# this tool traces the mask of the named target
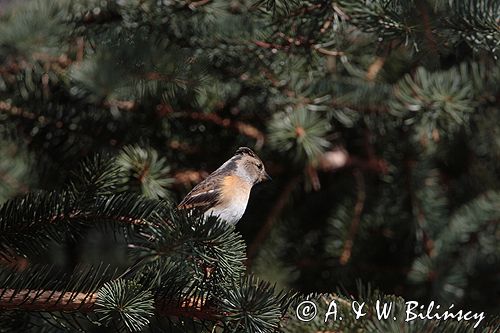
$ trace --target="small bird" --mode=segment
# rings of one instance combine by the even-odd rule
[[[253,185],[271,179],[267,173],[261,160],[250,148],[244,147],[240,147],[231,158],[190,191],[177,207],[180,210],[194,211],[196,213],[203,214],[205,218],[212,215],[216,216],[230,224],[236,224],[244,214]],[[147,255],[138,260],[117,278],[123,278],[151,259],[151,255]]]
[[[271,179],[265,170],[263,163],[260,159],[250,148],[244,147],[240,147],[231,158],[190,191],[177,207],[181,210],[193,210],[198,212],[206,217],[213,215],[231,224],[236,224],[241,218],[245,211],[253,185]]]

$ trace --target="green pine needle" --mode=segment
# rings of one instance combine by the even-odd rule
[[[473,99],[473,88],[467,76],[462,75],[458,70],[454,68],[448,71],[431,73],[420,66],[417,70],[414,76],[407,75],[399,82],[394,91],[395,99],[391,105],[393,113],[399,117],[403,118],[407,124],[415,124],[427,136],[431,138],[435,129],[442,134],[452,134],[464,126],[468,124],[470,114],[474,112],[476,104]]]
[[[139,283],[119,279],[107,283],[98,291],[96,303],[96,313],[100,314],[100,320],[105,323],[110,324],[114,320],[119,319],[119,328],[122,324],[128,331],[135,332],[140,331],[148,325],[154,312],[154,301],[152,292],[144,289]]]
[[[279,151],[291,153],[299,160],[303,162],[313,162],[331,145],[325,138],[331,128],[329,122],[321,117],[319,113],[305,109],[307,108],[300,108],[295,110],[290,108],[286,111],[275,114],[269,126],[269,144],[275,149]]]
[[[136,145],[134,146],[127,146],[123,148],[121,153],[117,159],[117,163],[123,171],[129,177],[128,181],[130,188],[139,187],[142,194],[146,197],[156,199],[160,198],[165,199],[170,197],[170,193],[169,188],[173,181],[169,176],[170,167],[167,164],[165,157],[160,157],[157,151],[151,148],[143,148]]]

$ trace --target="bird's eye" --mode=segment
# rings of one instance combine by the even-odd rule
[[[263,166],[262,164],[257,164],[257,168],[260,170],[262,170]]]

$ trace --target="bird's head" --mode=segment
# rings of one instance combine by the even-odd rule
[[[271,180],[271,178],[266,171],[263,163],[260,159],[250,148],[244,147],[239,147],[235,153],[234,157],[233,157],[238,165],[238,171],[243,174],[240,176],[247,178],[252,184],[256,184],[264,181]]]

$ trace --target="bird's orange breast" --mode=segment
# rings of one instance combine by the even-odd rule
[[[239,203],[245,206],[248,200],[250,194],[251,188],[251,184],[250,184],[241,178],[237,176],[227,176],[223,178],[221,189],[222,198],[221,202],[233,205]]]

